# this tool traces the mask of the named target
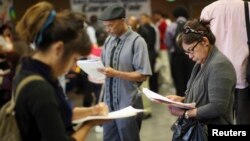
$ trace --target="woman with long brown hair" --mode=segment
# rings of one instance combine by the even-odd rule
[[[22,59],[20,72],[17,75],[14,82],[14,86],[18,86],[21,81],[27,77],[35,74],[40,76],[45,80],[39,80],[33,81],[27,84],[21,89],[16,102],[15,110],[17,122],[21,133],[22,139],[25,141],[68,141],[73,140],[82,141],[86,138],[87,134],[91,127],[100,123],[100,121],[93,121],[85,123],[79,130],[74,131],[72,125],[72,120],[91,115],[103,115],[107,114],[107,106],[102,103],[93,107],[87,108],[72,108],[58,81],[57,77],[66,73],[80,56],[85,56],[89,54],[91,48],[89,39],[86,33],[83,29],[83,20],[75,14],[69,11],[64,11],[56,13],[52,5],[46,2],[41,2],[30,7],[16,26],[16,30],[22,40],[31,45],[35,52],[29,57]]]

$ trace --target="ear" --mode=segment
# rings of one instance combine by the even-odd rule
[[[209,41],[208,38],[204,36],[203,38],[202,36],[202,45],[206,47],[210,46],[209,45]]]
[[[64,52],[64,43],[62,41],[57,41],[59,42],[55,42],[53,45],[53,49],[54,51],[56,56],[61,56]]]

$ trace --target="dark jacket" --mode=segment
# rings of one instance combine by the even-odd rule
[[[60,86],[57,79],[53,78],[51,75],[51,71],[50,67],[36,60],[28,58],[23,60],[21,70],[18,74],[14,81],[14,87],[24,78],[32,74],[37,74],[43,77],[46,80],[37,80],[29,83],[22,88],[17,99],[15,109],[17,121],[22,137],[23,141],[72,141],[73,139],[69,135],[74,132],[71,125],[72,109],[68,104]]]

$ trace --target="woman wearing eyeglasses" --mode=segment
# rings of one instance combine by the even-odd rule
[[[196,19],[189,21],[185,24],[183,32],[180,35],[177,42],[182,48],[186,55],[196,63],[192,71],[191,76],[189,80],[187,85],[187,89],[184,97],[174,95],[166,96],[172,100],[187,103],[196,102],[196,108],[187,110],[174,107],[173,105],[168,105],[168,108],[171,114],[179,117],[192,118],[204,121],[208,124],[233,124],[233,111],[234,89],[236,82],[236,78],[235,71],[230,61],[219,51],[215,45],[215,37],[211,31],[209,27],[209,21],[200,21]]]

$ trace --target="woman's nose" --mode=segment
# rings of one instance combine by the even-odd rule
[[[193,58],[193,54],[191,53],[188,54],[189,59],[192,59]]]

